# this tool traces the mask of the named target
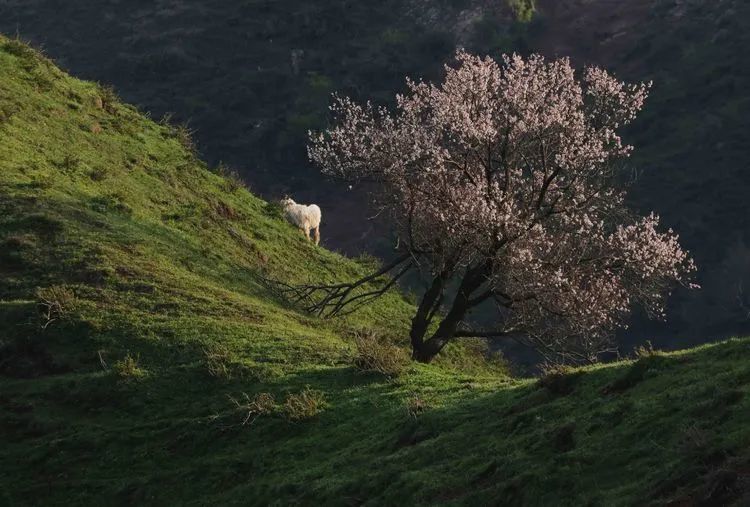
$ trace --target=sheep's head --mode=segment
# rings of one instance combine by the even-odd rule
[[[279,201],[281,206],[284,208],[287,208],[291,206],[296,204],[288,195]]]

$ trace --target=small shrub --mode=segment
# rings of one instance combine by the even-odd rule
[[[374,372],[379,373],[391,378],[396,377],[401,374],[408,363],[408,357],[406,353],[403,349],[384,340],[373,333],[367,332],[355,334],[355,341],[357,352],[353,362],[355,367],[361,371],[366,372]]]
[[[650,340],[647,340],[644,344],[639,346],[634,349],[634,353],[636,358],[650,357],[656,355],[660,354],[660,351],[654,348]]]
[[[429,404],[422,398],[418,395],[414,394],[406,400],[405,405],[405,409],[409,417],[416,419],[424,413],[429,408]]]
[[[8,39],[3,46],[3,50],[7,53],[17,57],[29,60],[36,58],[36,52],[30,46],[17,37],[16,39]]]
[[[115,114],[117,111],[116,106],[119,101],[119,98],[115,90],[112,86],[106,85],[99,85],[99,91],[100,99],[102,104],[102,108],[106,111],[111,114]]]
[[[323,392],[310,389],[308,386],[298,394],[291,394],[287,395],[283,408],[283,413],[286,419],[292,422],[296,422],[310,419],[314,417],[324,409],[326,405],[325,396]]]
[[[253,401],[253,406],[259,414],[264,415],[270,415],[275,409],[276,405],[274,397],[269,393],[260,393],[256,395]]]
[[[36,292],[40,317],[42,321],[42,329],[45,329],[54,322],[69,319],[71,315],[75,310],[77,306],[77,299],[74,293],[67,287],[60,285],[56,285],[46,288],[39,288]]]
[[[190,155],[194,157],[198,155],[197,146],[193,138],[194,131],[189,128],[186,124],[181,124],[174,127],[173,131],[175,137],[182,146]]]
[[[123,359],[115,362],[112,367],[112,370],[118,378],[126,382],[137,380],[145,376],[145,372],[138,364],[139,358],[138,356],[134,357],[128,353]]]
[[[170,112],[167,112],[159,119],[158,124],[162,126],[167,128],[170,132],[173,128],[172,122],[174,114]]]
[[[228,192],[233,193],[243,188],[247,187],[246,183],[240,175],[240,174],[235,171],[230,171],[228,174],[224,175],[225,181],[225,187]]]
[[[277,407],[275,400],[272,394],[266,392],[257,394],[252,398],[245,393],[242,393],[244,399],[238,400],[230,396],[229,397],[238,410],[244,414],[244,418],[242,425],[252,424],[259,416],[267,416],[272,414],[276,411]]]

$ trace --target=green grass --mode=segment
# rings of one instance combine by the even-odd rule
[[[532,20],[536,11],[535,0],[508,0],[507,3],[513,11],[518,21],[524,22],[528,22]]]
[[[397,378],[361,373],[353,366],[355,332],[372,330],[403,346],[413,305],[395,291],[347,319],[323,320],[306,315],[273,294],[263,280],[268,277],[293,282],[353,278],[369,270],[370,260],[354,261],[310,244],[269,205],[195,159],[181,130],[151,121],[98,85],[73,79],[19,42],[0,37],[0,418],[0,501],[11,505],[188,504],[580,504],[628,505],[688,498],[741,501],[736,487],[748,478],[750,342],[742,340],[568,372],[540,381],[508,377],[504,364],[484,361],[472,345],[454,345],[433,365],[410,364]]]

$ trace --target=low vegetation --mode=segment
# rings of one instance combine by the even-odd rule
[[[258,417],[271,415],[278,409],[273,395],[269,393],[258,393],[252,398],[243,392],[242,399],[238,400],[230,396],[229,398],[243,417],[242,425],[252,424]]]
[[[637,360],[559,372],[555,382],[511,378],[503,361],[490,360],[473,341],[450,343],[431,365],[411,363],[396,376],[364,375],[352,365],[356,333],[371,329],[403,348],[413,306],[395,290],[353,315],[325,320],[310,316],[269,292],[265,278],[297,283],[335,278],[357,279],[368,272],[365,266],[310,244],[251,193],[206,168],[170,130],[102,92],[101,86],[73,79],[23,44],[0,37],[0,111],[16,111],[0,127],[0,463],[0,503],[12,505],[173,504],[560,504],[743,503],[748,478],[750,438],[746,422],[750,413],[750,341],[736,340],[675,353],[645,354]],[[42,329],[40,318],[48,304],[57,319]],[[220,201],[233,213],[216,211]],[[96,120],[101,132],[88,128]]]
[[[517,20],[523,22],[528,22],[532,20],[536,11],[535,0],[508,0],[508,4],[513,11]]]
[[[56,321],[70,317],[75,308],[76,304],[75,294],[68,288],[63,286],[56,285],[51,287],[39,288],[37,291],[38,303],[42,325],[43,330]]]
[[[294,422],[305,421],[314,417],[324,410],[326,404],[325,399],[325,393],[312,389],[308,386],[299,393],[288,394],[283,406],[283,413],[287,420]]]
[[[356,348],[356,354],[354,358],[354,364],[356,368],[363,372],[375,372],[383,375],[387,377],[395,377],[399,376],[407,365],[409,360],[409,356],[405,349],[394,344],[372,332],[357,332],[354,337]]]
[[[145,371],[139,366],[139,356],[133,356],[128,353],[123,359],[116,362],[112,365],[112,370],[117,377],[121,380],[127,382],[138,380],[146,375]]]

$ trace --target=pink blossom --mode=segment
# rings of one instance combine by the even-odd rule
[[[326,175],[348,181],[371,180],[383,185],[376,204],[389,212],[402,242],[435,284],[444,278],[459,280],[459,293],[446,308],[437,299],[423,302],[433,315],[438,307],[448,311],[437,332],[426,339],[424,322],[415,322],[412,339],[417,359],[419,346],[437,350],[467,325],[464,316],[470,307],[487,300],[496,301],[498,335],[518,331],[529,343],[552,355],[591,359],[608,346],[613,331],[624,324],[633,304],[641,304],[654,316],[663,316],[664,296],[675,283],[686,284],[695,267],[672,231],[658,230],[658,216],[637,219],[624,205],[625,192],[616,188],[617,163],[630,155],[632,147],[623,143],[617,130],[634,120],[646,101],[650,84],[624,84],[597,67],[587,68],[579,80],[567,59],[548,61],[540,56],[504,56],[500,62],[458,51],[441,84],[407,81],[407,93],[398,96],[396,112],[336,96],[331,109],[336,121],[326,132],[310,134],[309,156]]]

